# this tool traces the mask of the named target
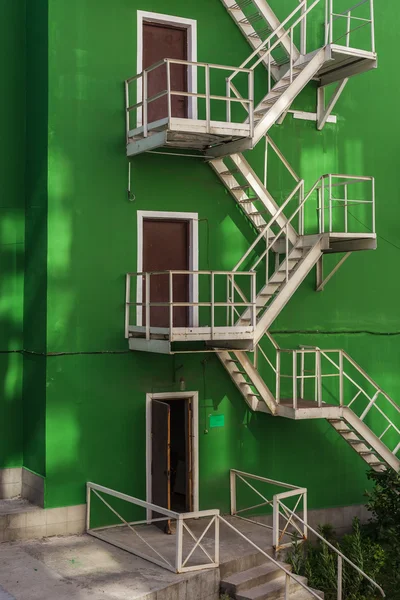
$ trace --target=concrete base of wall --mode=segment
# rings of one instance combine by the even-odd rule
[[[0,500],[4,500],[16,498],[22,498],[37,506],[44,507],[44,478],[25,468],[11,468],[9,469],[0,469]]]

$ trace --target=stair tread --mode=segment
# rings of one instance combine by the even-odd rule
[[[269,575],[280,569],[273,563],[269,562],[234,574],[226,578],[221,581],[221,585],[237,586],[246,582],[249,582],[254,579],[263,575]],[[281,563],[287,570],[291,570],[289,566],[284,564],[285,563]]]
[[[282,594],[284,594],[286,578],[285,574],[284,574],[274,579],[273,580],[245,591],[237,593],[236,596],[237,600],[254,600],[268,598],[272,594],[276,594],[282,591]],[[300,576],[296,576],[299,580],[306,584],[307,584],[307,578]],[[297,586],[296,582],[292,578],[291,583],[291,587]]]

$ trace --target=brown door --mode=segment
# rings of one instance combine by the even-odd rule
[[[190,241],[189,222],[182,220],[145,219],[143,223],[143,272],[175,270],[189,270],[189,245]],[[150,296],[151,302],[169,302],[169,274],[152,275],[150,282]],[[189,275],[173,275],[173,302],[189,302]],[[170,327],[169,306],[155,306],[150,308],[150,327]],[[188,307],[174,307],[173,314],[173,327],[189,327],[189,312]],[[145,286],[143,280],[143,298],[145,298]],[[143,313],[143,322],[145,325],[145,307]]]
[[[170,406],[166,403],[152,400],[152,463],[151,467],[152,473],[152,503],[167,509],[171,509],[170,478]],[[169,520],[163,520],[155,523],[155,525],[168,533],[170,532],[170,524]],[[153,511],[152,519],[161,519],[163,515]]]
[[[165,58],[171,58],[187,60],[187,30],[153,23],[144,23],[143,28],[143,70]],[[167,89],[167,67],[163,65],[148,74],[148,98]],[[187,73],[188,69],[186,65],[171,64],[171,90],[188,92]],[[166,96],[149,103],[148,108],[148,119],[149,123],[168,116],[168,104]],[[172,116],[183,118],[187,117],[187,96],[172,96],[171,106]]]

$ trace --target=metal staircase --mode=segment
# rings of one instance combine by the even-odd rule
[[[239,269],[264,237],[266,248],[249,270],[255,271],[263,259],[266,263],[266,282],[257,292],[254,344],[253,352],[229,350],[218,353],[219,358],[251,409],[293,419],[325,418],[370,467],[378,471],[388,468],[400,471],[400,430],[395,423],[400,423],[400,408],[344,351],[312,349],[281,350],[268,332],[269,327],[324,252],[334,250],[331,203],[328,230],[324,228],[325,205],[324,200],[325,178],[330,176],[323,176],[308,194],[304,196],[304,185],[271,140],[266,138],[297,182],[294,191],[280,207],[238,150],[254,147],[279,120],[308,82],[315,77],[321,83],[334,80],[327,70],[327,61],[335,62],[331,49],[335,14],[331,16],[326,32],[326,45],[309,56],[305,53],[306,15],[319,2],[315,2],[307,9],[307,2],[300,3],[301,17],[286,31],[265,0],[221,0],[255,51],[241,66],[253,68],[262,63],[276,82],[256,107],[253,114],[254,134],[250,143],[242,140],[214,147],[207,154],[218,157],[210,160],[210,165],[259,233],[254,242],[233,270]],[[319,235],[304,235],[304,205],[315,189],[319,189]],[[300,189],[299,206],[289,218],[284,209]],[[302,27],[302,53],[293,44],[294,29],[300,22]],[[348,74],[356,67],[348,59],[336,66],[337,71]],[[243,326],[252,320],[248,309],[238,316],[237,323]],[[274,251],[276,258],[274,272],[269,276],[268,256]],[[361,249],[359,236],[351,240],[347,235],[349,247]],[[229,91],[239,97],[238,91],[232,83],[235,73],[228,80]],[[289,371],[282,372],[282,357],[289,358]],[[280,61],[272,57],[272,46],[281,50]],[[366,68],[365,57],[359,61],[360,72]],[[320,118],[326,122],[326,116],[319,106]],[[315,368],[305,369],[311,358]],[[348,47],[351,32],[347,30],[346,39]],[[371,2],[371,26],[373,30],[373,10]],[[298,218],[298,228],[294,226],[293,216]],[[345,88],[342,79],[339,93]],[[329,104],[331,110],[338,97]],[[348,233],[347,216],[344,233]],[[343,243],[335,247],[343,251]],[[272,374],[274,387],[269,384]],[[350,20],[351,10],[345,13]],[[282,396],[282,387],[286,392],[286,397]],[[344,366],[350,364],[350,373]],[[372,32],[373,54],[375,49]],[[376,65],[375,58],[368,57]]]
[[[160,146],[195,148],[203,152],[211,167],[256,231],[255,239],[231,272],[188,272],[191,278],[205,276],[211,278],[211,301],[198,304],[210,308],[211,323],[204,327],[192,323],[189,328],[173,328],[173,272],[169,272],[169,328],[152,329],[150,321],[150,300],[132,302],[130,276],[136,276],[138,283],[144,278],[149,299],[150,279],[160,273],[128,274],[125,330],[131,349],[170,353],[173,341],[203,340],[209,350],[214,350],[251,409],[293,419],[324,418],[374,470],[400,469],[400,428],[400,407],[343,351],[314,348],[280,349],[268,332],[270,326],[315,265],[321,265],[323,254],[376,248],[374,178],[337,174],[322,175],[307,193],[305,185],[267,133],[273,125],[280,123],[303,88],[313,79],[317,84],[317,127],[323,127],[349,77],[376,67],[373,0],[364,0],[342,13],[334,13],[334,0],[301,0],[288,17],[281,23],[266,0],[220,0],[253,49],[250,55],[237,69],[230,67],[226,85],[226,97],[215,96],[216,100],[226,102],[227,121],[222,128],[211,119],[211,94],[206,81],[206,121],[174,119],[169,111],[168,119],[150,125],[146,122],[132,133],[129,123],[129,112],[140,107],[145,118],[150,97],[131,108],[127,94],[127,128],[128,156]],[[263,183],[241,152],[253,148],[262,138],[294,180],[294,187],[284,200],[277,200],[267,184],[267,159]],[[307,24],[309,16],[325,5],[325,40],[321,47],[308,49]],[[256,104],[251,87],[254,71],[260,65],[267,70],[267,92]],[[353,35],[361,27],[369,27],[368,48],[352,47]],[[226,278],[227,298],[215,302],[215,278],[218,274]],[[326,108],[324,97],[325,85],[338,81],[338,86]],[[226,307],[227,317],[223,327],[218,327],[215,306]],[[232,107],[244,109],[247,119],[242,123],[232,116]],[[129,312],[132,305],[137,307],[137,323],[131,327]],[[240,76],[246,77],[247,95],[240,92]],[[190,63],[190,68],[204,67],[209,70],[218,66]],[[127,81],[126,89],[133,80],[148,77],[145,72]],[[248,276],[249,286],[237,284],[241,274],[243,282]],[[169,97],[181,94],[168,88],[165,93]],[[362,208],[362,220],[353,212]],[[168,70],[172,61],[164,59]],[[344,22],[344,33],[337,26]],[[194,302],[186,304],[195,310]]]

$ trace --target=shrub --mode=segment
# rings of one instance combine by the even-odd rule
[[[337,600],[337,553],[319,539],[315,546],[308,542],[301,545],[295,542],[288,556],[288,561],[294,573],[307,577],[309,586],[324,592],[326,600]],[[385,553],[379,543],[373,541],[362,533],[358,519],[353,520],[353,530],[351,534],[344,536],[343,540],[339,543],[331,526],[322,526],[318,528],[321,535],[375,581],[383,567],[385,562]],[[352,567],[343,561],[343,600],[368,600],[377,597],[376,589],[361,575]]]

